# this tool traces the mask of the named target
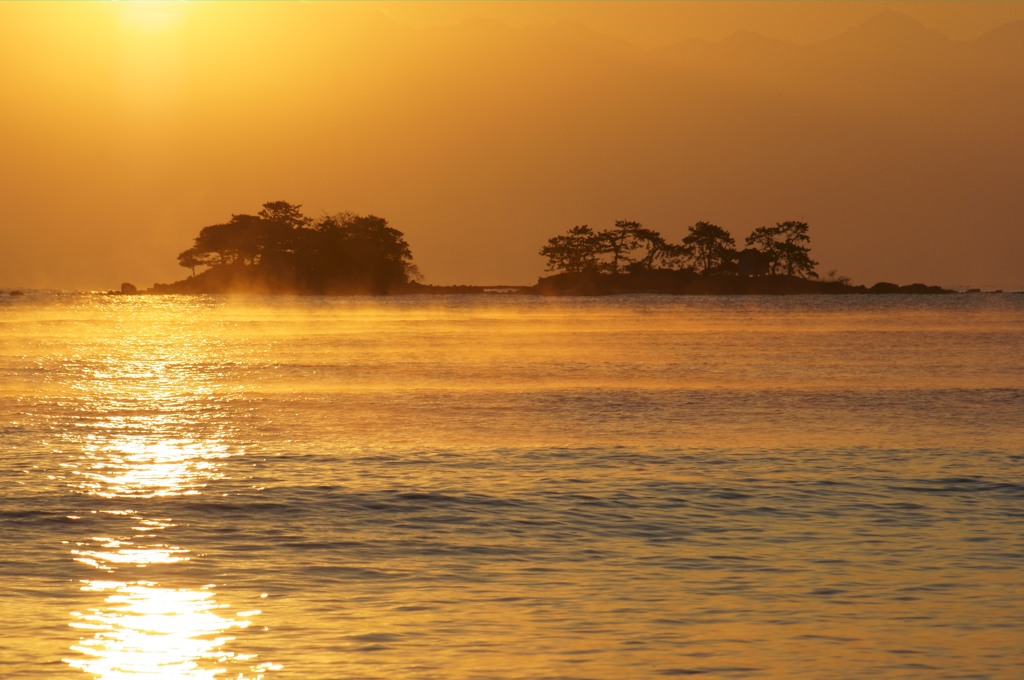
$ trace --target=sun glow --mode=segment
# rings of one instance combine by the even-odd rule
[[[184,24],[188,7],[186,2],[163,0],[130,0],[122,2],[115,2],[114,7],[121,25],[123,29],[150,32],[165,32],[180,28]]]

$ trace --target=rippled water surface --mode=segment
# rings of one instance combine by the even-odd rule
[[[1024,668],[1024,295],[850,297],[533,299],[510,296],[411,298],[261,298],[129,297],[35,293],[0,301],[0,678],[295,678],[305,680],[449,678],[1020,678]]]

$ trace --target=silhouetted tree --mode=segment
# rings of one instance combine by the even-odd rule
[[[244,248],[240,246],[237,229],[230,224],[219,224],[203,227],[198,235],[194,240],[194,245],[179,256],[179,262],[181,257],[188,255],[193,262],[209,266],[233,264],[238,261]]]
[[[178,261],[180,266],[190,269],[192,278],[195,276],[195,267],[208,264],[192,247],[178,255]]]
[[[257,215],[241,214],[233,215],[228,223],[212,225],[202,228],[192,247],[179,255],[179,263],[185,267],[227,265],[231,264],[246,265],[259,264],[269,253],[294,252],[299,240],[299,230],[310,221],[301,214],[300,207],[283,202],[266,203]]]
[[[549,259],[545,269],[563,271],[569,273],[580,273],[588,271],[615,274],[627,271],[649,270],[658,266],[675,267],[683,254],[682,246],[667,243],[660,233],[642,226],[638,221],[618,220],[613,228],[596,232],[587,225],[573,227],[566,233],[549,239],[547,245],[540,250],[540,254]]]
[[[574,227],[564,234],[550,238],[539,253],[548,259],[547,269],[570,273],[597,272],[612,274],[641,272],[661,268],[679,269],[689,261],[693,270],[701,274],[741,274],[745,276],[776,274],[810,278],[818,278],[815,268],[818,263],[810,258],[808,224],[796,221],[781,222],[772,227],[758,227],[746,239],[747,249],[737,252],[735,239],[723,227],[704,221],[691,225],[681,244],[670,244],[657,232],[634,221],[620,220],[610,229],[595,231],[586,225]]]
[[[266,202],[257,214],[259,221],[259,252],[260,262],[272,266],[278,267],[286,265],[302,246],[307,233],[306,227],[313,221],[301,213],[301,206],[282,201]]]
[[[318,219],[309,240],[311,245],[306,261],[306,274],[319,289],[358,289],[373,292],[386,292],[391,286],[419,277],[413,264],[411,251],[401,232],[389,226],[386,219],[373,215],[361,216],[350,213],[339,213]]]
[[[683,240],[684,247],[697,272],[703,274],[721,273],[729,270],[736,257],[735,241],[729,232],[718,226],[705,221],[701,221],[689,227],[689,233]]]
[[[746,238],[746,244],[759,250],[768,260],[770,272],[774,274],[784,274],[808,278],[818,278],[815,268],[818,263],[810,258],[808,223],[795,221],[778,223],[773,227],[758,227]]]
[[[256,214],[265,221],[287,226],[294,230],[308,226],[312,221],[310,218],[302,214],[300,205],[294,205],[284,201],[276,201],[263,204],[262,209]]]
[[[228,223],[204,227],[194,241],[193,246],[178,255],[179,265],[191,269],[194,278],[196,266],[207,266],[210,270],[245,271],[248,278],[272,286],[295,286],[311,292],[338,291],[385,292],[393,286],[418,277],[410,249],[401,232],[389,226],[384,218],[343,213],[323,217],[315,223],[301,212],[301,206],[279,201],[264,204],[258,214],[233,215]]]
[[[616,274],[621,272],[625,267],[635,262],[631,255],[639,246],[637,234],[637,230],[642,228],[639,223],[630,221],[618,220],[613,228],[598,232],[596,242],[598,250],[598,254],[610,256],[611,259],[602,262],[602,269],[608,273]]]
[[[598,267],[598,249],[597,234],[587,225],[579,225],[570,229],[566,234],[552,237],[539,253],[548,259],[546,269],[563,271],[569,273],[581,273],[587,271],[596,271]]]
[[[659,232],[643,227],[639,222],[619,221],[616,225],[616,231],[621,232],[624,236],[623,240],[630,249],[622,255],[628,271],[634,272],[654,269],[658,265],[665,267],[677,266],[680,258],[683,254],[683,248],[674,244],[669,244]]]
[[[681,269],[686,256],[685,246],[668,242],[658,233],[657,238],[651,241],[647,256],[640,263],[643,269]]]
[[[615,221],[615,227],[598,233],[598,254],[612,257],[600,263],[602,270],[612,274],[624,271],[634,272],[653,269],[657,265],[668,267],[677,267],[685,250],[680,246],[667,243],[659,232],[642,226],[639,222],[623,220]]]
[[[768,273],[774,274],[778,273],[779,261],[779,256],[778,245],[776,239],[776,229],[772,227],[761,226],[753,230],[751,234],[746,238],[745,242],[747,246],[752,248],[762,255],[767,263]]]

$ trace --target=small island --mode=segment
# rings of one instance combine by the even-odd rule
[[[225,223],[203,227],[191,247],[178,255],[178,263],[192,272],[188,278],[171,284],[155,284],[150,293],[217,293],[240,292],[309,294],[386,294],[400,292],[419,277],[409,246],[401,232],[389,226],[386,219],[372,215],[363,216],[345,212],[327,215],[315,220],[304,215],[298,205],[279,201],[265,203],[257,214],[235,214]]]
[[[930,294],[954,292],[934,285],[878,283],[873,286],[852,285],[848,278],[832,272],[822,281],[816,271],[817,262],[810,258],[809,224],[796,220],[753,229],[741,251],[728,230],[703,220],[691,226],[680,243],[669,243],[661,234],[634,221],[617,221],[611,229],[595,230],[583,224],[551,238],[540,250],[553,274],[540,278],[534,286],[438,286],[422,284],[404,235],[379,216],[341,212],[314,219],[302,214],[301,207],[284,201],[266,202],[256,214],[235,214],[225,223],[202,227],[192,246],[178,255],[178,263],[192,272],[187,278],[170,284],[155,284],[147,293],[166,294],[253,293],[326,295],[461,294],[601,295],[646,293],[700,295],[861,294]]]
[[[586,225],[573,227],[564,234],[552,237],[539,253],[548,259],[547,269],[558,273],[541,279],[532,289],[535,293],[551,295],[591,295],[637,293],[706,295],[863,294],[933,294],[954,292],[942,288],[917,283],[903,286],[883,282],[870,287],[851,285],[850,280],[832,271],[822,281],[816,271],[817,263],[810,256],[809,224],[799,221],[787,221],[755,228],[745,240],[745,249],[739,250],[731,233],[720,226],[704,221],[691,225],[681,243],[670,243],[658,232],[633,221],[617,221],[612,228],[596,231]]]

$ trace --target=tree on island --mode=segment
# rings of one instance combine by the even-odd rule
[[[618,220],[613,228],[596,232],[587,225],[575,226],[564,234],[550,238],[539,254],[548,258],[547,269],[576,274],[585,272],[615,274],[653,269],[656,265],[673,266],[683,254],[682,247],[667,243],[659,233],[634,221]]]
[[[810,258],[808,227],[806,222],[790,221],[777,223],[774,227],[758,227],[746,239],[747,249],[737,252],[735,240],[727,230],[710,222],[702,221],[690,226],[681,244],[669,244],[657,231],[644,227],[638,222],[619,220],[612,229],[596,231],[586,225],[574,227],[564,234],[550,238],[539,253],[548,259],[546,270],[575,274],[633,274],[658,269],[691,272],[701,276],[722,275],[758,276],[769,275],[803,278],[818,278],[815,268],[818,263]]]
[[[549,259],[546,269],[562,271],[574,274],[597,271],[598,265],[597,234],[587,225],[577,225],[569,230],[566,234],[550,238],[539,254]]]
[[[374,291],[383,291],[396,284],[419,278],[418,271],[413,263],[411,251],[401,232],[389,226],[386,219],[372,215],[363,216],[344,212],[326,216],[317,220],[312,231],[308,231],[306,247],[299,254],[298,262],[307,287],[317,290],[341,290],[352,287]]]
[[[614,230],[609,230],[609,234],[620,234],[628,248],[624,251],[625,270],[631,272],[645,271],[653,269],[658,265],[665,267],[675,266],[684,254],[684,249],[677,245],[669,244],[659,232],[645,227],[640,223],[632,221],[616,221]],[[620,270],[613,267],[611,272],[616,273]]]
[[[274,290],[288,289],[298,292],[384,292],[418,277],[410,249],[401,232],[389,226],[386,219],[372,215],[362,216],[349,213],[339,213],[314,220],[304,215],[300,206],[281,201],[265,203],[257,214],[233,215],[227,223],[202,227],[192,246],[178,255],[178,264],[191,270],[194,279],[211,288],[245,285],[261,286]],[[195,274],[196,267],[206,267],[205,271]]]
[[[700,221],[690,227],[688,235],[682,240],[688,256],[693,263],[693,269],[702,274],[712,274],[723,273],[733,270],[736,256],[735,241],[729,232],[723,228],[705,221]]]
[[[809,226],[806,222],[792,221],[778,223],[773,227],[760,226],[746,238],[746,244],[755,248],[766,256],[770,273],[807,278],[818,278],[815,268],[818,263],[810,258],[809,237]]]
[[[637,247],[637,240],[633,232],[635,226],[639,226],[637,222],[617,221],[614,229],[604,230],[598,234],[598,242],[599,252],[610,256],[610,261],[605,261],[604,268],[607,273],[616,274],[624,269],[624,264],[633,264],[629,254]]]

